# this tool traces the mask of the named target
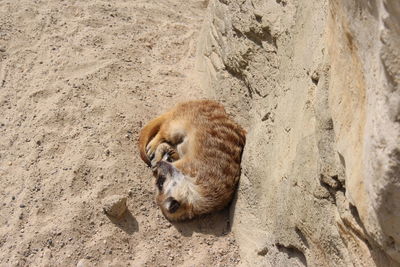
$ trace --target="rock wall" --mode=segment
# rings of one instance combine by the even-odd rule
[[[244,266],[400,266],[400,26],[400,3],[396,0],[327,0],[323,1],[249,0],[211,0],[200,43],[198,66],[203,84],[210,96],[223,102],[240,123],[248,129],[247,143],[243,156],[242,175],[237,197],[232,209],[233,230],[239,242]]]

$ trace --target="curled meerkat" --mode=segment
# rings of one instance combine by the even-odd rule
[[[140,156],[153,170],[156,181],[157,192],[156,201],[165,216],[170,220],[183,220],[222,209],[231,201],[240,176],[240,165],[242,152],[245,144],[245,130],[230,118],[222,105],[214,101],[205,100],[180,103],[167,112],[149,122],[142,130],[139,136],[139,142]]]

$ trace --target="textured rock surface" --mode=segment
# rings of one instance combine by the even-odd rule
[[[127,210],[127,206],[126,203],[127,199],[125,196],[119,195],[113,195],[107,197],[103,199],[102,203],[104,212],[108,215],[116,218],[120,218],[125,212]]]
[[[211,96],[225,103],[249,131],[244,155],[241,182],[235,207],[232,211],[233,228],[239,241],[244,265],[281,266],[397,266],[400,262],[400,112],[400,4],[397,0],[346,1],[342,0],[322,1],[307,1],[213,0],[209,2],[208,15],[201,38],[198,66],[203,75],[202,79]]]

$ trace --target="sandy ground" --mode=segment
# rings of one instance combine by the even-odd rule
[[[80,1],[68,0],[5,0],[0,2],[0,230],[0,266],[70,266],[81,265],[127,266],[186,266],[237,265],[240,261],[234,237],[230,230],[228,210],[187,223],[171,224],[164,218],[154,202],[153,182],[150,171],[139,158],[136,143],[138,132],[147,121],[180,100],[205,97],[197,82],[194,70],[197,39],[207,3],[203,1],[153,0]],[[102,211],[101,199],[114,194],[128,195],[128,212],[121,221],[110,220]]]

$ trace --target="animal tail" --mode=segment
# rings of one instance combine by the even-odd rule
[[[144,127],[140,132],[138,142],[140,154],[141,159],[150,167],[151,163],[148,157],[147,158],[146,148],[148,144],[152,139],[159,131],[162,124],[165,120],[166,118],[166,114],[165,114],[152,120],[146,125]]]

